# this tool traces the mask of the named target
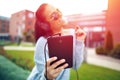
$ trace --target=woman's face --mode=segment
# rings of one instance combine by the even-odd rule
[[[55,33],[61,32],[62,27],[65,25],[65,22],[62,18],[62,13],[56,8],[51,5],[47,5],[44,13],[47,21],[50,23],[50,26],[54,34]]]

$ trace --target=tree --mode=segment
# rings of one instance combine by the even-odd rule
[[[106,50],[111,51],[113,48],[113,37],[111,31],[107,30],[109,31],[106,31],[106,34],[104,46]]]

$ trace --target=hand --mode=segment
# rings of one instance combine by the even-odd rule
[[[76,26],[75,32],[77,40],[81,41],[82,39],[84,41],[86,37],[86,35],[85,31],[84,31],[78,26]]]
[[[62,59],[54,63],[51,65],[51,63],[54,61],[57,60],[57,57],[53,57],[51,58],[47,61],[46,66],[47,66],[47,75],[46,75],[46,71],[45,71],[45,75],[47,76],[48,80],[53,80],[54,78],[56,78],[63,69],[66,68],[68,65],[67,63],[65,63],[65,59]],[[57,67],[59,65],[63,63],[65,63],[65,64],[59,67]],[[57,67],[57,68],[56,68]]]

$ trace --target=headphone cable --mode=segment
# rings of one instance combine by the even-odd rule
[[[77,80],[81,80],[79,78],[79,75],[77,69],[75,69],[76,74],[77,78]]]
[[[47,59],[46,50],[47,43],[46,41],[44,48],[45,61],[45,68],[46,72],[45,70],[46,75],[45,73],[46,80],[48,80],[47,75]]]

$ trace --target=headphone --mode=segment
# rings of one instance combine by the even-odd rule
[[[36,25],[39,26],[42,30],[46,31],[46,32],[50,30],[50,28],[49,23],[45,22],[41,22],[37,20],[36,21]]]

